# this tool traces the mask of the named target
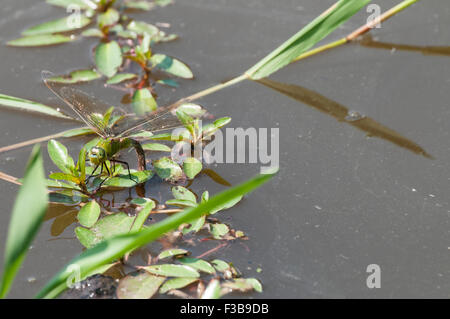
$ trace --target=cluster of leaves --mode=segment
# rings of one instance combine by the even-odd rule
[[[168,34],[155,25],[129,17],[126,13],[131,10],[151,10],[158,6],[167,6],[171,0],[138,1],[92,0],[87,1],[71,0],[47,0],[48,3],[69,9],[72,8],[74,12],[69,16],[39,24],[25,29],[22,33],[23,37],[7,42],[11,46],[23,46],[30,47],[57,44],[73,41],[80,37],[99,37],[99,42],[94,51],[95,68],[76,70],[67,75],[52,77],[52,81],[70,84],[94,80],[106,76],[106,84],[115,85],[126,82],[126,87],[131,90],[133,103],[143,103],[152,106],[154,93],[150,79],[154,79],[158,83],[174,87],[179,85],[171,76],[187,79],[193,79],[193,74],[189,67],[179,60],[164,54],[154,53],[151,48],[155,43],[174,41],[178,36],[174,34]],[[131,71],[120,72],[126,69],[133,70],[130,66],[131,61],[135,62],[140,68],[140,75]],[[161,70],[165,75],[152,78],[152,71]]]

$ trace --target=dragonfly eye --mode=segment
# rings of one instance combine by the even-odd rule
[[[105,150],[99,147],[92,147],[90,151],[88,156],[91,158],[101,159],[105,157],[106,155],[106,154]]]

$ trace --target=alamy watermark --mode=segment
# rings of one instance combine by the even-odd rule
[[[192,156],[207,164],[222,163],[232,164],[237,163],[261,164],[260,171],[263,174],[274,169],[279,167],[279,128],[255,128],[251,127],[245,129],[241,128],[227,128],[224,130],[219,130],[210,136],[206,137],[202,139],[203,143],[197,143],[192,147],[191,143],[183,142],[179,142],[173,147],[171,155],[174,160],[181,163],[185,158]],[[171,133],[173,137],[183,135],[185,128],[178,128]]]

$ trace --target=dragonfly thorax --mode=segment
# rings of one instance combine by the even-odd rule
[[[90,162],[94,165],[98,165],[105,162],[107,159],[107,155],[106,151],[102,147],[96,146],[94,146],[89,150],[88,155],[87,153]]]

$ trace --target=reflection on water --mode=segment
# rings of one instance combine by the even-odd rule
[[[359,112],[350,110],[346,107],[318,93],[300,86],[273,81],[266,78],[256,81],[264,85],[298,101],[314,108],[335,118],[339,121],[347,123],[361,130],[366,132],[368,136],[381,138],[413,152],[424,156],[428,158],[433,158],[424,149],[414,142],[408,139],[397,132],[377,122],[369,117],[363,116]]]
[[[375,41],[372,36],[373,35],[367,34],[356,41],[356,42],[363,46],[367,47],[374,48],[389,50],[399,50],[408,51],[419,52],[425,55],[437,55],[450,56],[450,46],[416,46],[412,45],[398,44]]]

